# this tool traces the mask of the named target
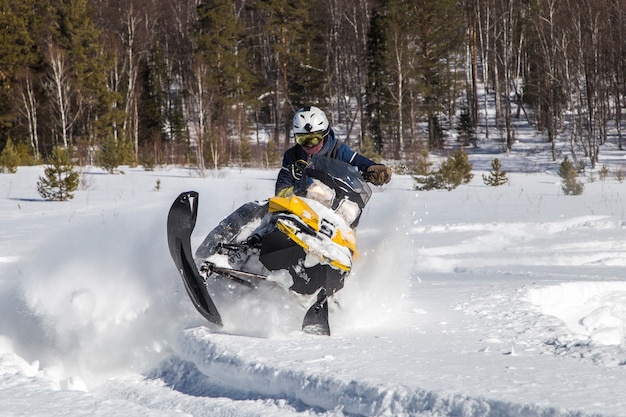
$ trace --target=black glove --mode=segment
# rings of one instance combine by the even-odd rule
[[[365,174],[366,181],[378,186],[386,184],[390,181],[392,173],[390,168],[381,164],[373,165],[368,168]]]

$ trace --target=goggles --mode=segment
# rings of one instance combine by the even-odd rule
[[[324,136],[322,132],[310,132],[312,133],[295,134],[295,139],[298,144],[302,146],[312,147],[317,145],[324,140]]]

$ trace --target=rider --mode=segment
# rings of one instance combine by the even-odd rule
[[[293,131],[295,136],[296,144],[284,152],[282,166],[277,178],[275,190],[276,196],[287,197],[293,193],[294,187],[302,175],[302,171],[313,155],[323,155],[338,159],[357,167],[367,181],[375,185],[382,185],[388,183],[391,178],[391,169],[383,164],[379,164],[351,150],[348,145],[338,140],[324,112],[316,106],[305,106],[297,111],[293,118]]]

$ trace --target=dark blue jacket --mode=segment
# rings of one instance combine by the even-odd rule
[[[318,154],[336,158],[357,167],[362,174],[366,172],[369,167],[377,163],[363,156],[352,150],[345,143],[338,141],[332,128],[330,128],[329,133],[322,148]],[[282,166],[277,178],[275,190],[276,195],[281,190],[288,187],[296,186],[298,181],[292,174],[292,168],[295,163],[300,160],[308,162],[312,156],[307,155],[302,146],[297,144],[285,151],[282,162]]]

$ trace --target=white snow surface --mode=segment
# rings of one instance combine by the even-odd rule
[[[0,174],[0,416],[406,416],[497,417],[626,416],[626,281],[624,277],[626,240],[625,211],[626,185],[611,179],[586,183],[583,196],[564,196],[554,164],[527,173],[528,159],[499,155],[511,181],[502,187],[485,187],[481,175],[494,155],[476,153],[470,156],[476,167],[474,181],[453,191],[415,192],[411,176],[395,175],[390,184],[376,189],[356,230],[360,256],[330,312],[331,337],[307,335],[300,331],[304,308],[285,291],[247,294],[238,299],[216,298],[226,326],[220,329],[210,325],[194,310],[167,249],[165,223],[170,204],[181,191],[196,190],[200,193],[198,222],[191,241],[194,249],[218,222],[244,202],[268,198],[274,190],[275,170],[226,169],[204,173],[180,168],[162,168],[152,172],[126,167],[123,174],[109,175],[96,168],[84,168],[82,186],[71,202],[46,202],[39,198],[35,186],[42,167],[20,167],[17,174]],[[624,155],[614,151],[619,164]]]

